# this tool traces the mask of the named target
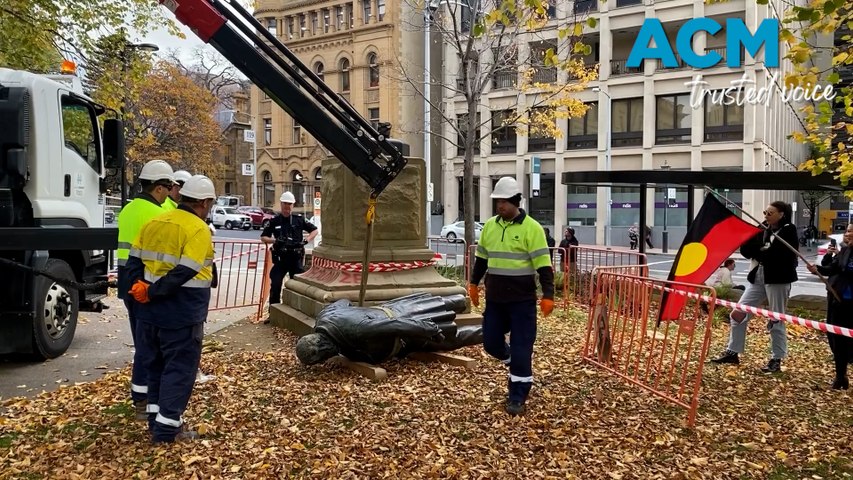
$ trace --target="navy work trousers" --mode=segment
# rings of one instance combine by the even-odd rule
[[[182,415],[188,404],[193,388],[200,361],[203,337],[203,323],[174,329],[162,328],[142,321],[138,325],[137,337],[139,341],[137,351],[142,353],[148,375],[148,400],[149,428],[154,442],[172,442],[181,429]]]
[[[483,342],[485,351],[490,355],[502,361],[509,366],[509,374],[508,389],[510,402],[525,402],[529,394],[533,382],[532,363],[532,354],[537,331],[536,300],[512,303],[498,303],[487,299],[483,319]],[[510,343],[506,343],[505,336],[508,332],[510,336]]]
[[[270,270],[270,294],[269,299],[270,305],[281,303],[281,296],[284,279],[287,274],[292,279],[296,275],[304,272],[303,266],[304,256],[295,254],[284,254],[281,261],[275,262],[273,266]]]
[[[137,338],[137,323],[135,309],[139,304],[128,294],[124,299],[124,303],[128,312],[131,333],[135,349],[131,375],[131,397],[134,402],[146,401],[148,389],[147,374],[144,364],[144,360],[141,358]]]

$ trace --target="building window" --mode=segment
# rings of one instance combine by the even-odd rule
[[[329,33],[331,20],[330,19],[330,10],[325,8],[322,12],[323,17],[324,33]]]
[[[354,28],[354,3],[351,2],[347,4],[346,11],[347,17],[348,15],[348,20],[349,28]]]
[[[534,83],[555,83],[557,79],[557,68],[553,65],[546,65],[545,62],[546,53],[550,48],[556,55],[557,49],[556,41],[543,41],[529,44],[529,59],[528,63],[530,68],[534,70],[531,80]]]
[[[264,142],[266,146],[270,146],[272,142],[272,126],[270,117],[263,119],[264,127]]]
[[[377,0],[377,11],[378,21],[382,21],[384,19],[385,13],[385,0]]]
[[[312,36],[318,34],[319,30],[319,24],[318,13],[316,12],[312,12],[310,13],[311,17],[311,21],[312,27],[311,32]]]
[[[531,175],[527,175],[528,179],[528,191],[531,194],[527,200],[529,206],[527,210],[530,216],[543,225],[553,225],[555,218],[555,193],[556,175],[553,173],[540,173],[540,180],[539,189],[535,197],[534,194]],[[559,238],[562,236],[551,231],[553,237]]]
[[[612,226],[616,226],[629,227],[638,221],[639,217],[640,199],[640,187],[615,187],[611,188],[611,222]],[[625,230],[625,235],[627,238],[627,230]]]
[[[567,185],[567,222],[568,226],[594,226],[596,223],[596,209],[597,205],[596,201],[597,191],[597,187],[581,185]]]
[[[492,50],[495,66],[492,81],[492,88],[496,89],[507,88],[514,88],[517,84],[518,71],[517,66],[517,52],[515,48],[509,47],[505,47],[501,49],[493,48]]]
[[[705,105],[705,123],[704,140],[709,142],[720,141],[735,141],[743,139],[744,117],[744,113],[743,106],[734,105],[718,105],[706,100]]]
[[[262,199],[264,206],[271,207],[274,205],[275,189],[272,177],[271,172],[267,171],[262,172],[263,190]]]
[[[291,39],[294,37],[294,21],[293,17],[287,17],[285,21],[285,22],[287,26],[287,30],[288,38]]]
[[[307,22],[305,14],[301,14],[299,17],[300,33],[300,37],[304,37],[306,33],[307,30],[306,23]]]
[[[372,0],[363,0],[363,22],[365,25],[370,23],[371,11],[371,6]]]
[[[339,69],[340,67],[340,88],[341,92],[350,92],[350,63],[348,59],[345,58],[340,60]]]
[[[585,14],[589,12],[597,11],[598,5],[597,7],[598,0],[575,0],[573,10],[574,14]]]
[[[275,36],[276,34],[277,36],[277,28],[276,19],[274,18],[267,18],[266,20],[267,28],[268,32]]]
[[[638,98],[612,100],[612,129],[611,142],[613,147],[624,146],[638,146],[642,145],[643,132],[643,97]]]
[[[336,24],[336,29],[339,31],[343,30],[345,25],[344,6],[336,6],[335,9],[335,14],[337,23]]]
[[[316,62],[314,65],[314,73],[318,76],[321,81],[324,81],[324,66],[322,62]]]
[[[517,138],[515,126],[513,124],[517,113],[513,110],[504,110],[502,111],[492,112],[492,153],[514,153],[516,149]]]
[[[305,198],[306,186],[304,181],[304,177],[299,170],[292,170],[290,176],[291,182],[287,185],[285,185],[285,188],[293,193],[296,201],[294,205],[296,207],[303,207],[305,202],[304,196]]]
[[[368,86],[371,88],[379,87],[379,67],[377,59],[377,55],[374,53],[370,53],[367,58],[368,66]]]
[[[302,145],[302,129],[300,123],[294,119],[293,121],[292,138],[292,145]]]
[[[380,119],[380,113],[379,108],[368,108],[368,119],[370,123],[373,128],[378,130],[378,127]]]
[[[598,133],[598,102],[586,103],[588,108],[584,116],[580,117],[570,118],[568,121],[567,149],[588,149],[597,147]]]
[[[462,156],[464,153],[465,141],[468,127],[467,126],[467,121],[468,117],[467,114],[457,115],[457,126],[458,130],[457,135],[457,155]],[[480,154],[480,142],[481,138],[480,125],[480,114],[478,113],[476,117],[476,127],[474,133],[474,141],[473,150],[474,154]]]
[[[532,132],[530,126],[531,124],[535,123],[535,118],[545,116],[553,118],[554,113],[550,107],[537,107],[530,110],[531,120],[528,125],[528,151],[534,152],[549,151],[554,150],[556,143],[555,139],[542,132]]]
[[[656,144],[681,143],[689,143],[691,138],[691,113],[692,109],[689,100],[690,94],[658,96],[656,100]]]

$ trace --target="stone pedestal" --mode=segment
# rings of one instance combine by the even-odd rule
[[[366,228],[365,215],[370,191],[366,184],[335,158],[323,161],[322,210],[322,245],[314,249],[311,269],[296,278],[286,281],[282,304],[271,308],[270,318],[273,324],[290,330],[299,335],[307,333],[313,328],[313,318],[328,304],[340,299],[358,302]],[[365,298],[365,305],[371,305],[416,292],[425,292],[435,295],[467,294],[464,288],[438,274],[432,264],[434,253],[426,247],[426,182],[424,160],[410,157],[406,167],[380,196],[377,203],[371,257],[374,270],[369,272]],[[479,316],[462,315],[460,324],[479,322]]]

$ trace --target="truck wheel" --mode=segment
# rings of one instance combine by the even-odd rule
[[[69,347],[73,339],[76,329],[79,311],[79,292],[59,285],[44,276],[37,276],[35,280],[34,298],[35,316],[33,327],[33,344],[35,354],[42,359],[56,358],[64,353]],[[65,261],[56,259],[49,259],[46,264],[45,271],[56,277],[71,281],[75,280],[74,274],[71,268]]]
[[[229,230],[233,229],[233,227],[231,221],[226,221],[224,225],[224,229],[225,228]]]

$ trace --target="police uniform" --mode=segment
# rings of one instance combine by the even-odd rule
[[[133,245],[127,265],[129,279],[134,283],[139,280],[149,283],[147,294],[150,301],[137,306],[139,349],[148,373],[148,399],[149,427],[154,442],[173,441],[182,428],[182,416],[191,395],[200,360],[203,336],[203,324],[206,320],[211,295],[210,288],[215,285],[214,252],[210,231],[206,223],[187,207],[181,204],[177,209],[159,216],[145,225]]]
[[[261,237],[271,237],[275,239],[272,249],[273,266],[270,271],[270,305],[280,303],[283,282],[285,275],[289,275],[291,279],[297,274],[303,273],[304,263],[304,251],[303,232],[308,233],[314,232],[318,228],[308,221],[300,214],[293,213],[287,217],[279,214],[272,219],[262,233]]]
[[[116,254],[118,266],[117,279],[118,297],[123,299],[128,312],[131,333],[134,345],[138,344],[136,336],[137,321],[135,312],[136,302],[127,293],[132,284],[127,279],[126,265],[132,244],[146,223],[165,212],[154,197],[147,193],[142,192],[122,209],[118,217],[118,248]],[[147,398],[147,377],[142,361],[136,358],[138,352],[138,348],[134,355],[131,377],[131,396],[134,403],[144,402]]]
[[[536,308],[537,297],[536,274],[539,273],[543,299],[553,299],[554,287],[550,255],[543,229],[539,223],[520,209],[519,215],[509,222],[498,216],[490,218],[484,225],[476,250],[476,258],[470,284],[477,285],[485,274],[486,303],[483,321],[483,343],[485,351],[509,366],[509,377],[508,381],[509,401],[524,404],[529,394],[533,380],[532,365],[532,356],[537,327]],[[510,332],[510,345],[505,342],[505,334]]]

